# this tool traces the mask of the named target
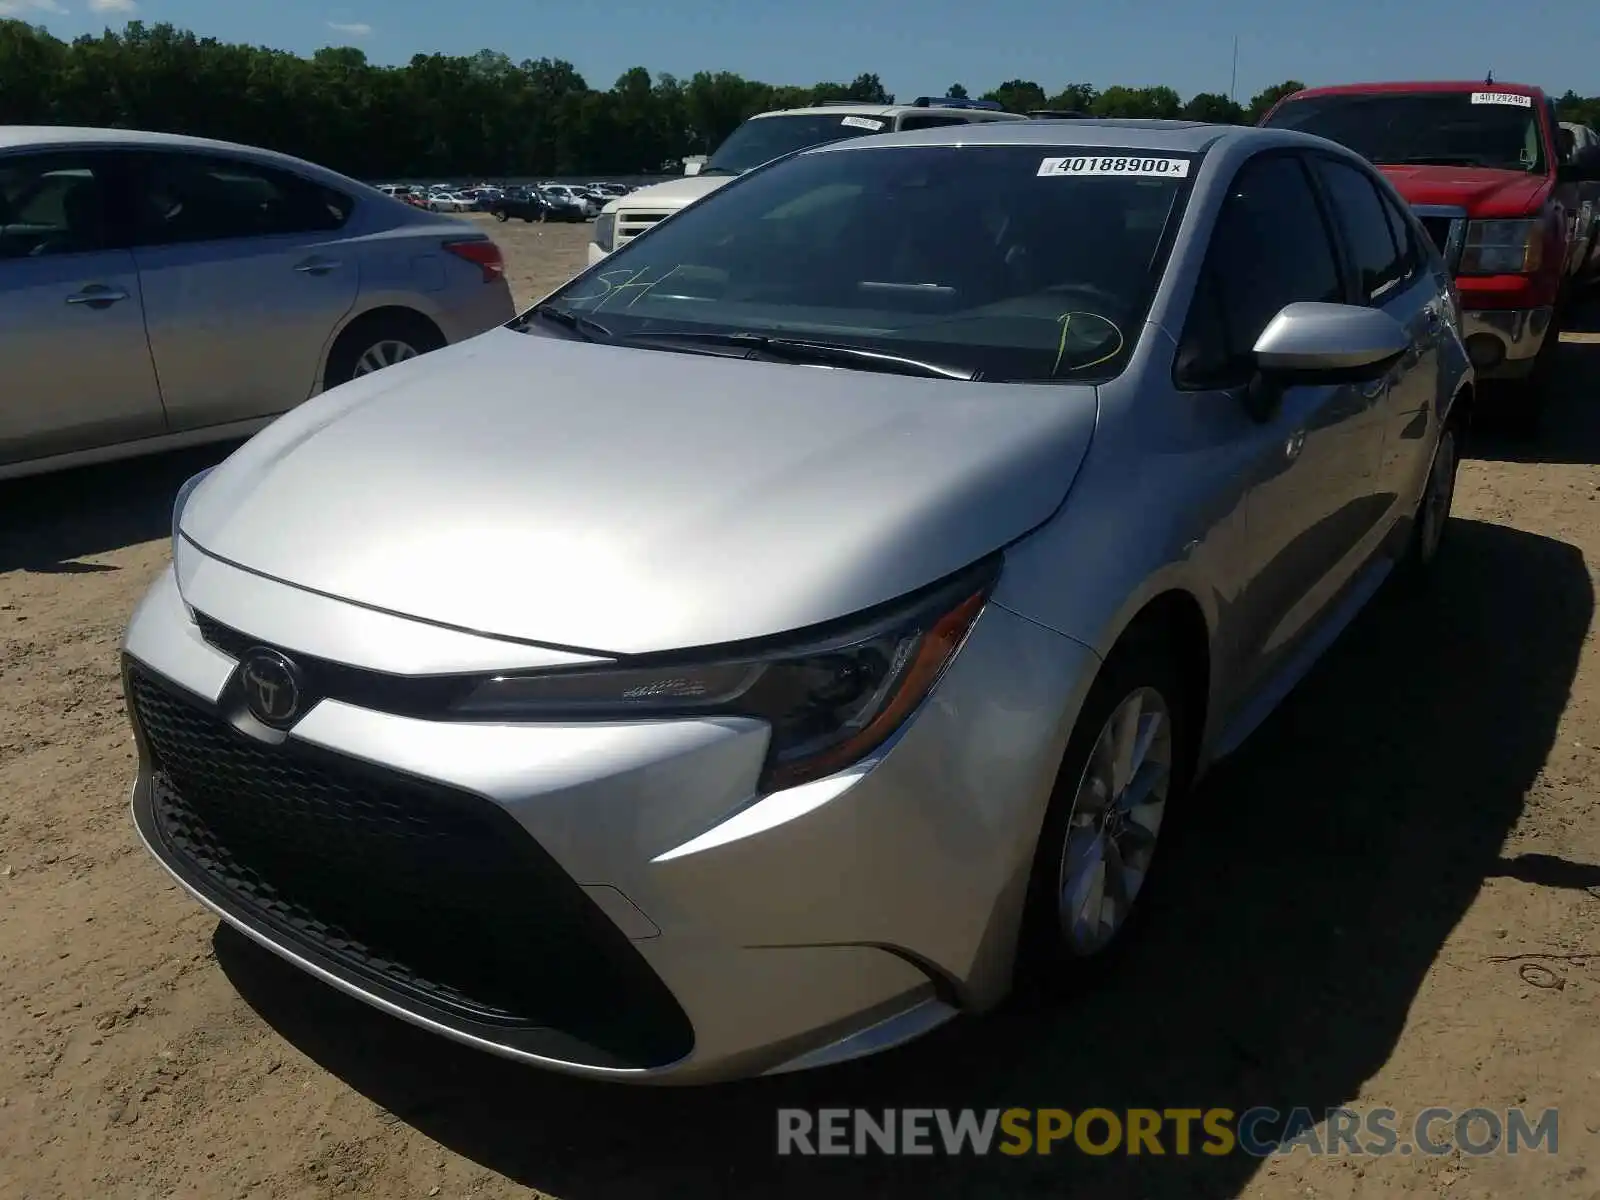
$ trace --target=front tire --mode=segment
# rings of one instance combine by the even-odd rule
[[[497,221],[501,223],[506,223],[509,219],[509,214],[505,209],[495,211],[494,215]]]
[[[1527,376],[1516,380],[1489,381],[1480,388],[1485,397],[1488,423],[1513,438],[1529,441],[1538,435],[1553,392],[1556,360],[1559,350],[1562,308],[1558,307],[1546,332],[1545,339]]]
[[[1018,967],[1022,980],[1051,994],[1063,991],[1119,952],[1142,917],[1157,846],[1172,809],[1187,793],[1193,762],[1188,694],[1174,656],[1161,638],[1136,638],[1115,650],[1091,688],[1069,742],[1038,841],[1030,881]]]

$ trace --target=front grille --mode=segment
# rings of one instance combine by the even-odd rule
[[[275,939],[330,963],[346,977],[390,991],[407,1007],[458,1024],[558,1031],[626,1066],[645,1067],[677,1061],[693,1047],[692,1027],[672,995],[624,936],[508,813],[480,797],[359,763],[293,740],[271,746],[236,731],[222,716],[128,663],[128,698],[151,759],[150,817],[165,859],[192,884]]]
[[[633,239],[672,214],[668,212],[625,211],[617,213],[615,236],[618,243]]]

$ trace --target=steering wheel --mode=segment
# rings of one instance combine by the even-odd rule
[[[1070,283],[1048,287],[1040,294],[1051,298],[1062,297],[1083,297],[1083,307],[1096,315],[1109,311],[1114,312],[1122,308],[1125,303],[1124,299],[1096,285],[1088,283]]]

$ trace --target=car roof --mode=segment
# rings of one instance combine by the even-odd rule
[[[87,144],[204,149],[232,152],[245,152],[282,158],[290,163],[302,161],[276,152],[248,145],[168,133],[122,129],[64,126],[0,125],[0,150],[38,145],[66,145]]]
[[[155,149],[170,149],[220,153],[251,158],[264,163],[273,163],[331,184],[346,186],[352,184],[377,190],[330,169],[289,155],[251,145],[152,131],[87,127],[7,125],[0,124],[0,151],[34,147],[55,147],[85,145]]]
[[[1254,142],[1264,146],[1274,144],[1325,144],[1323,139],[1293,131],[1197,122],[1099,118],[1054,120],[1044,119],[1015,122],[989,122],[876,135],[823,144],[802,153],[844,152],[882,147],[917,145],[1062,146],[1111,147],[1154,152],[1199,153],[1221,142]]]
[[[750,120],[784,116],[860,116],[888,118],[911,113],[936,112],[949,115],[970,113],[973,123],[992,121],[1008,123],[1027,120],[1025,116],[994,109],[933,105],[892,104],[887,105],[868,103],[841,102],[831,104],[806,106],[780,110],[773,110],[753,115]]]
[[[1285,100],[1325,95],[1374,93],[1388,92],[1403,93],[1428,92],[1471,92],[1488,91],[1529,96],[1537,98],[1545,94],[1538,86],[1509,82],[1475,80],[1455,81],[1393,81],[1331,85],[1304,89],[1289,96]]]

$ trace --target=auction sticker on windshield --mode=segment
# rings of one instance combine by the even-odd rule
[[[1494,92],[1476,92],[1471,94],[1471,103],[1475,105],[1482,104],[1496,104],[1523,107],[1531,107],[1532,101],[1528,95]]]
[[[885,121],[853,116],[847,116],[841,119],[841,126],[877,131],[884,129]]]
[[[1190,160],[1184,158],[1131,157],[1125,156],[1109,157],[1085,157],[1047,158],[1042,161],[1037,173],[1038,177],[1053,176],[1129,176],[1151,178],[1186,178],[1189,172]]]

